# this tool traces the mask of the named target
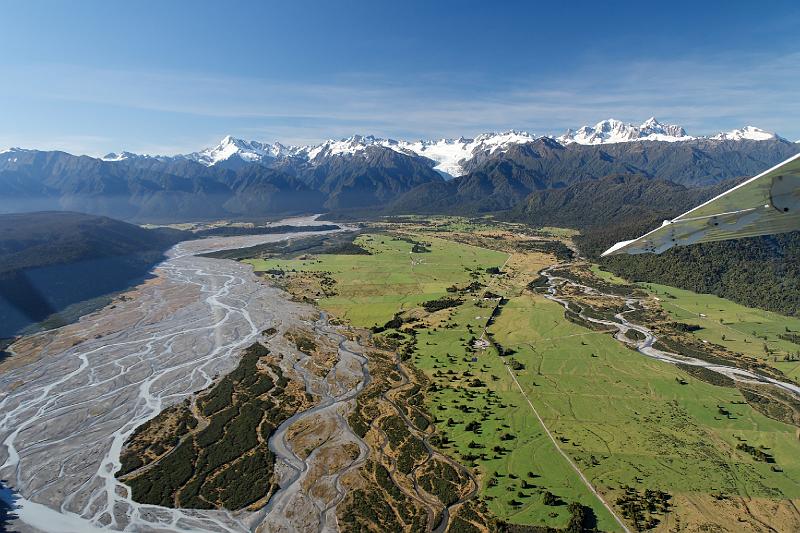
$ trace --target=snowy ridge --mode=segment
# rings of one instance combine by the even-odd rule
[[[294,147],[286,147],[279,143],[269,144],[256,141],[246,141],[227,135],[218,146],[190,154],[185,157],[210,166],[229,159],[235,156],[247,162],[260,162],[270,158],[275,158],[286,155],[291,155]]]
[[[746,126],[741,129],[735,129],[729,132],[720,133],[709,138],[716,140],[733,140],[737,141],[742,140],[756,140],[754,141],[770,140],[780,138],[777,134],[752,126]]]
[[[498,152],[503,152],[511,146],[531,142],[539,138],[530,133],[511,130],[503,133],[488,133],[482,134],[473,139],[466,138],[452,139],[442,139],[435,141],[429,141],[421,140],[413,142],[403,141],[388,141],[383,145],[405,153],[409,153],[428,158],[436,163],[433,168],[441,173],[451,176],[458,176],[464,174],[466,164],[478,155],[491,155]]]
[[[307,146],[297,149],[296,155],[306,156],[309,161],[321,159],[325,157],[347,155],[352,156],[365,153],[368,146],[380,145],[387,141],[371,136],[354,135],[346,139],[338,140],[328,140],[321,144],[314,146]]]
[[[563,135],[556,138],[561,144],[568,144],[575,143],[587,145],[605,144],[645,140],[673,142],[691,140],[696,138],[686,134],[685,130],[681,127],[676,125],[666,125],[659,122],[655,117],[651,117],[639,126],[624,123],[615,119],[608,119],[600,122],[593,126],[584,126],[576,131],[569,130]]]
[[[460,176],[468,172],[473,164],[487,157],[504,152],[513,146],[532,142],[542,138],[529,132],[510,130],[498,133],[486,133],[470,138],[407,141],[381,138],[370,135],[356,135],[340,140],[331,139],[316,145],[298,146],[289,146],[276,142],[271,144],[257,141],[249,141],[227,136],[216,146],[188,154],[175,156],[144,156],[126,152],[108,154],[101,159],[108,161],[122,161],[130,159],[154,157],[159,160],[186,159],[210,166],[230,161],[238,162],[271,164],[274,160],[293,158],[305,164],[318,165],[330,157],[368,157],[370,147],[387,148],[406,155],[426,158],[433,168],[446,177]],[[592,126],[584,126],[553,138],[562,145],[576,144],[593,145],[641,141],[679,142],[700,139],[717,141],[766,140],[781,139],[776,134],[751,126],[706,137],[696,137],[688,135],[682,126],[660,123],[654,116],[637,126],[614,119],[603,120]]]
[[[141,157],[148,157],[150,156],[145,156],[126,151],[124,151],[117,153],[111,153],[107,154],[101,158],[104,161],[114,162],[115,161],[121,161],[134,158]]]

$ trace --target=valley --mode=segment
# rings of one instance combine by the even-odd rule
[[[488,218],[406,216],[331,229],[310,218],[288,220],[292,232],[196,239],[176,245],[148,282],[74,324],[24,337],[5,349],[12,355],[0,364],[2,475],[19,494],[19,527],[51,530],[63,519],[63,530],[110,529],[265,532],[358,530],[379,531],[691,531],[719,524],[734,530],[790,530],[800,526],[800,462],[797,458],[800,394],[792,359],[797,320],[662,285],[629,283],[578,256],[570,229],[532,227]]]
[[[418,432],[420,420],[438,449],[470,470],[481,487],[474,501],[463,505],[474,528],[516,523],[568,528],[576,508],[585,510],[581,516],[602,530],[700,527],[716,519],[699,510],[724,502],[736,527],[756,530],[775,519],[780,530],[797,526],[798,465],[793,452],[797,445],[797,387],[790,376],[768,370],[723,346],[707,350],[709,363],[662,352],[635,335],[617,341],[607,332],[614,329],[591,320],[614,322],[613,315],[631,299],[620,279],[594,278],[593,291],[560,278],[543,283],[540,272],[572,255],[561,235],[462,219],[409,217],[404,223],[376,224],[354,241],[371,255],[321,255],[287,259],[256,259],[251,264],[302,300],[312,300],[353,326],[372,329],[375,346],[396,346],[406,364],[420,372],[415,392],[405,408],[418,413],[421,394],[426,411],[406,423]],[[679,330],[658,329],[663,349],[685,347],[689,356],[699,353]],[[569,259],[561,267],[588,284],[593,271]],[[785,382],[792,394],[765,392],[763,377]],[[364,428],[367,443],[373,430],[378,448],[383,430],[374,423]],[[768,450],[769,460],[751,461],[750,448]],[[650,307],[660,302],[633,287]],[[453,283],[436,285],[445,269]],[[636,318],[648,324],[654,318],[640,312]],[[639,354],[629,348],[640,342],[647,347]],[[709,367],[708,374],[692,370],[693,365]],[[644,501],[655,497],[663,499],[654,507]],[[462,262],[462,276],[451,264]],[[448,509],[450,516],[458,518],[458,509]],[[599,292],[610,287],[613,294]]]
[[[799,2],[748,3],[538,2],[258,2],[171,1],[136,9],[103,0],[4,2],[0,156],[0,533],[800,533],[800,135],[796,25]]]

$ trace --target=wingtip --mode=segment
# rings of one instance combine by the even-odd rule
[[[621,249],[623,248],[635,240],[621,241],[615,244],[601,254],[601,257],[605,257],[611,255],[621,253]]]

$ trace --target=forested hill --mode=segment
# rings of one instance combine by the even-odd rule
[[[501,216],[510,220],[526,222],[532,225],[551,225],[569,227],[584,230],[622,223],[626,225],[640,221],[658,219],[662,220],[684,212],[695,205],[720,193],[735,184],[738,180],[729,180],[712,186],[691,188],[661,179],[654,179],[639,175],[616,175],[597,180],[582,181],[568,187],[536,191],[527,196],[526,200]]]
[[[662,283],[702,293],[711,293],[745,305],[775,311],[787,315],[800,316],[800,232],[703,244],[674,248],[660,255],[643,254],[634,256],[620,255],[601,259],[597,257],[602,251],[615,242],[636,237],[660,224],[660,219],[653,218],[636,221],[625,221],[603,228],[590,229],[577,239],[582,251],[594,258],[607,269],[630,280]]]
[[[541,138],[534,141],[510,147],[470,168],[470,172],[447,182],[426,182],[408,190],[384,209],[391,214],[423,213],[468,214],[491,213],[518,207],[545,197],[536,194],[547,190],[547,197],[557,195],[559,190],[577,191],[574,186],[584,184],[587,195],[599,181],[611,176],[636,176],[659,182],[659,187],[670,195],[683,194],[676,187],[699,188],[711,187],[733,179],[754,175],[784,160],[800,151],[800,145],[780,139],[762,142],[752,141],[727,142],[704,140],[681,142],[633,142],[584,146],[573,144],[563,145],[553,139]]]
[[[63,310],[68,306],[126,288],[146,275],[155,264],[163,259],[165,250],[177,242],[191,236],[181,231],[161,229],[151,230],[108,218],[68,212],[38,212],[34,213],[0,215],[0,338],[13,335],[21,329]]]

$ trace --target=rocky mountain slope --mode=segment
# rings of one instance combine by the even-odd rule
[[[754,127],[703,137],[691,137],[680,126],[665,125],[652,118],[637,126],[610,119],[555,138],[514,131],[466,138],[431,141],[400,141],[359,135],[305,147],[263,143],[226,137],[218,146],[178,156],[149,156],[124,152],[100,158],[34,150],[12,149],[0,152],[0,212],[19,212],[39,210],[72,210],[136,221],[158,222],[275,216],[326,211],[453,212],[491,212],[515,207],[534,191],[563,188],[579,182],[614,175],[638,175],[650,179],[661,179],[692,187],[707,186],[731,178],[752,175],[800,151],[800,145]]]
[[[535,191],[561,188],[614,175],[635,175],[650,179],[664,180],[689,187],[706,187],[734,178],[754,175],[799,152],[800,145],[779,138],[760,141],[746,139],[732,140],[693,139],[685,142],[641,141],[597,145],[563,144],[547,137],[533,142],[509,147],[505,152],[489,159],[472,172],[446,182],[424,184],[402,195],[389,209],[393,213],[412,212],[441,213],[451,212],[468,213],[490,212],[514,207]]]

